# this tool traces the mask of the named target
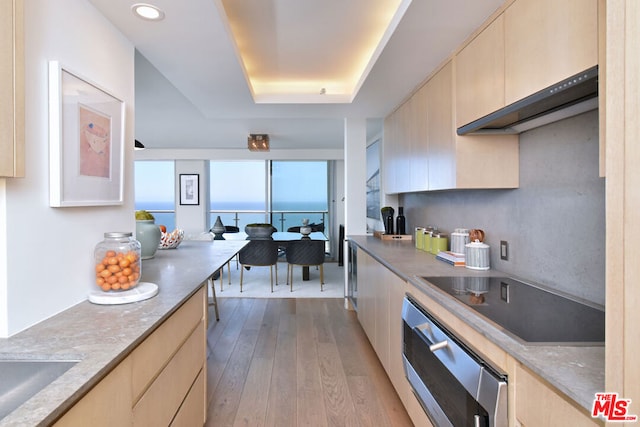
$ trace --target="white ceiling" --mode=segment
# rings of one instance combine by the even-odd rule
[[[428,74],[502,4],[504,0],[413,0],[351,103],[296,103],[258,104],[254,101],[228,28],[221,15],[220,0],[148,0],[166,13],[165,19],[157,23],[139,19],[130,11],[134,1],[88,0],[129,39],[136,48],[135,73],[135,136],[149,148],[206,148],[245,149],[248,133],[266,133],[270,135],[271,150],[290,149],[343,148],[344,118],[367,118],[369,138],[381,131],[381,119],[388,114],[420,84]],[[319,42],[333,30],[330,24],[313,30]],[[357,9],[345,7],[342,12],[353,22],[357,22],[360,14]],[[289,37],[276,43],[282,46],[273,48],[285,51],[299,40]],[[300,13],[309,13],[310,7],[300,8]],[[312,5],[318,1],[296,0]],[[330,54],[324,60],[332,61]]]

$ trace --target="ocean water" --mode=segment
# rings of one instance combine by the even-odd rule
[[[328,221],[327,202],[291,202],[274,204],[272,217],[267,216],[264,212],[260,213],[245,211],[257,211],[264,210],[264,206],[258,203],[244,202],[215,202],[210,208],[210,223],[212,227],[219,215],[224,225],[237,226],[242,230],[247,224],[256,223],[270,222],[280,231],[285,231],[290,227],[302,225],[303,219],[308,219],[310,224],[319,224],[324,222],[326,230],[329,226]],[[172,202],[136,202],[135,210],[148,210],[154,215],[156,224],[166,226],[168,231],[176,228],[175,212],[166,213],[152,212],[158,210],[169,210],[174,211],[175,207]]]

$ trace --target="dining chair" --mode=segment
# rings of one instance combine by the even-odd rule
[[[278,285],[277,269],[278,253],[278,244],[275,240],[250,240],[248,244],[240,250],[239,254],[240,272],[240,292],[242,292],[244,270],[249,268],[244,267],[253,267],[270,266],[271,292],[273,292],[273,268],[275,265],[275,271],[276,285]]]
[[[321,240],[303,239],[289,242],[286,249],[286,257],[288,265],[287,276],[287,281],[290,285],[290,291],[293,292],[293,268],[295,264],[303,267],[315,266],[319,266],[321,291],[323,291],[324,277],[323,265],[325,261],[325,242]]]

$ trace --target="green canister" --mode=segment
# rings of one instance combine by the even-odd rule
[[[414,235],[415,241],[415,245],[416,249],[422,249],[423,247],[424,237],[423,233],[424,229],[424,227],[415,227],[415,231]]]
[[[431,245],[432,235],[434,231],[433,227],[427,226],[424,230],[423,234],[424,238],[422,250],[429,252],[431,251]]]
[[[448,239],[446,235],[435,231],[431,238],[431,248],[430,252],[436,256],[440,251],[447,251],[448,245]]]

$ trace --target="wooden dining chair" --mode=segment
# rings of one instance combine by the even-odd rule
[[[286,249],[286,257],[288,265],[287,276],[287,281],[290,285],[290,291],[293,292],[293,267],[296,265],[304,267],[315,266],[319,266],[321,291],[323,291],[324,277],[323,265],[325,261],[325,242],[321,240],[304,239],[289,242]]]

